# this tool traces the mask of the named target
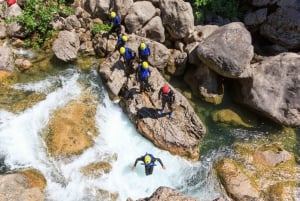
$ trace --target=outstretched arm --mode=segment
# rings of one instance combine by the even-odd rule
[[[130,168],[133,170],[135,170],[137,162],[139,161],[143,161],[143,158],[145,157],[142,156],[136,159],[134,165]]]
[[[163,169],[167,169],[166,168],[160,158],[155,158],[155,160],[159,162]]]

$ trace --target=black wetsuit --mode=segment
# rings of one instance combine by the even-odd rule
[[[173,111],[172,104],[174,103],[175,99],[175,95],[173,90],[171,88],[168,93],[163,93],[162,88],[161,88],[159,92],[159,98],[161,98],[162,104],[162,109],[160,110],[164,111],[164,109],[167,102],[168,106],[169,109],[171,114]]]
[[[162,167],[164,166],[160,158],[156,158],[150,154],[147,154],[151,157],[151,161],[147,166],[144,161],[145,161],[145,157],[146,155],[140,157],[136,159],[135,163],[134,164],[134,168],[139,160],[140,161],[144,162],[145,168],[145,172],[146,176],[151,175],[153,171],[154,165],[155,167],[155,162],[158,161]]]

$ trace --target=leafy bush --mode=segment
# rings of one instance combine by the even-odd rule
[[[101,32],[99,31],[104,31],[109,32],[112,28],[112,24],[108,25],[110,24],[106,24],[104,23],[102,24],[93,24],[92,26],[92,30],[94,34],[97,34]]]
[[[206,12],[210,11],[215,13],[220,16],[229,18],[236,17],[237,17],[239,7],[238,0],[194,0],[193,4],[196,9],[195,10],[195,14],[196,18],[199,22],[203,22],[204,18]]]
[[[47,0],[49,1],[41,0],[26,0],[24,9],[22,15],[16,17],[10,18],[9,23],[15,21],[23,25],[25,33],[31,38],[27,40],[27,44],[35,48],[39,48],[45,41],[49,39],[54,31],[50,23],[53,19],[54,16],[60,15],[64,15],[68,16],[74,11],[70,8],[65,7],[65,0]]]

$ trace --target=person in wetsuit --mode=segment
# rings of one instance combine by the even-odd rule
[[[162,162],[160,158],[155,158],[152,154],[146,153],[146,154],[136,159],[134,165],[130,168],[133,170],[135,170],[137,162],[140,161],[144,162],[145,168],[145,172],[146,176],[151,175],[153,171],[155,164],[156,161],[158,161],[163,169],[167,169],[166,168]]]

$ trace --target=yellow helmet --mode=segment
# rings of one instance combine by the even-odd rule
[[[150,163],[151,161],[151,157],[148,155],[147,154],[144,158],[144,161],[146,165]]]
[[[147,49],[146,48],[146,45],[143,41],[140,45],[140,49],[143,50]]]
[[[116,17],[116,13],[112,11],[110,14],[111,19],[112,18],[115,18]]]
[[[121,47],[119,50],[119,51],[122,56],[125,52],[125,47]]]
[[[149,68],[149,65],[147,61],[143,61],[142,63],[142,67],[145,69]]]
[[[127,36],[124,35],[121,37],[124,42],[127,42],[128,40]]]

